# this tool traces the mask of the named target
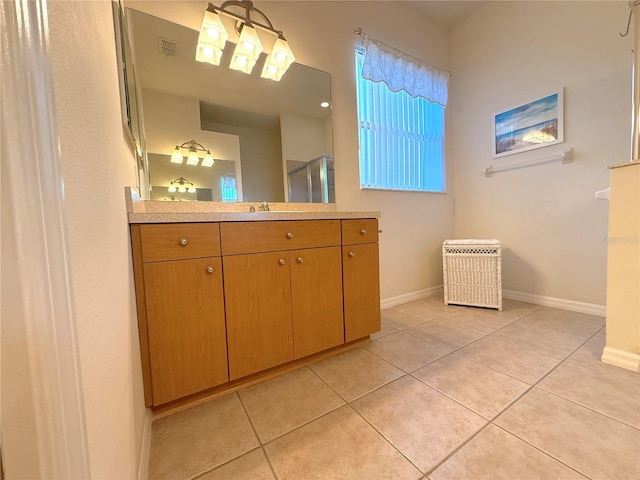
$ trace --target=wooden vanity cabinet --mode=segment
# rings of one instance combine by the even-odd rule
[[[342,287],[339,220],[318,220],[312,221],[235,222],[222,223],[221,230],[226,306],[230,380],[237,379],[341,344],[345,341],[342,311]]]
[[[141,349],[147,406],[158,405],[228,382],[227,351],[222,275],[218,223],[201,224],[148,224],[131,226]]]
[[[353,220],[342,220],[342,259],[343,281],[345,337],[345,342],[365,337],[381,329],[380,308],[378,229],[377,219],[355,219]]]
[[[380,329],[380,308],[377,219],[333,220],[314,220],[240,221],[197,223],[131,224],[131,235],[146,406],[164,407],[174,401],[212,388],[239,385],[231,382],[267,370],[368,336]]]

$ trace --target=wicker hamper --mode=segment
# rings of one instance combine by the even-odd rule
[[[466,239],[461,240],[445,240],[443,244],[443,261],[444,301],[446,305],[456,304],[495,308],[502,311],[501,256],[500,240]]]

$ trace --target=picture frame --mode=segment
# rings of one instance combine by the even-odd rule
[[[497,158],[564,142],[564,101],[563,88],[557,91],[492,115],[492,157]]]

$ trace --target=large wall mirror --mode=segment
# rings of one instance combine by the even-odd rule
[[[267,55],[263,52],[251,75],[229,69],[228,64],[235,44],[228,42],[219,67],[194,61],[198,31],[138,10],[136,6],[151,2],[125,2],[125,16],[141,101],[143,128],[148,164],[149,196],[153,200],[334,202],[334,195],[330,79],[329,74],[294,62],[280,82],[261,78],[262,63]],[[215,162],[211,167],[201,165],[205,151],[199,151],[200,161],[197,165],[171,163],[171,156],[176,146],[192,140],[210,152]],[[203,1],[199,15],[201,19],[207,4]],[[172,2],[161,2],[169,12]]]

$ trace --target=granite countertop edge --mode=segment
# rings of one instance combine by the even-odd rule
[[[215,222],[258,221],[281,220],[310,220],[333,219],[379,218],[380,218],[380,211],[356,211],[342,212],[338,211],[324,212],[271,212],[257,212],[253,213],[245,212],[148,212],[128,213],[129,224],[155,223],[184,223]]]

